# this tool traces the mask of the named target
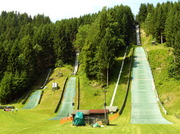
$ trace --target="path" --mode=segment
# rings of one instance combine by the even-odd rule
[[[59,120],[65,117],[67,117],[68,112],[70,116],[73,111],[74,106],[72,105],[75,101],[74,102],[75,96],[76,81],[76,77],[70,77],[70,78],[67,84],[66,89],[64,96],[63,103],[62,101],[61,107],[58,113],[55,117],[50,119],[51,120]]]
[[[155,89],[152,76],[151,70],[148,62],[143,48],[141,47],[137,47],[135,50],[134,62],[133,67],[133,72],[131,90],[131,123],[140,124],[172,124],[172,123],[166,120],[162,115],[159,108],[156,97],[154,89]]]
[[[25,107],[21,109],[32,109],[38,105],[38,102],[41,94],[41,90],[38,90],[34,92],[29,99],[29,102],[24,106]]]

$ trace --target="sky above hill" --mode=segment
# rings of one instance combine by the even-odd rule
[[[16,11],[22,13],[26,12],[27,14],[32,16],[32,17],[38,14],[44,14],[45,16],[49,16],[52,22],[56,22],[57,20],[66,19],[64,18],[78,17],[84,15],[84,14],[95,13],[99,11],[105,6],[110,7],[110,8],[116,6],[114,5],[119,5],[124,4],[122,5],[127,5],[132,8],[131,9],[134,15],[138,14],[139,8],[141,3],[153,3],[155,7],[157,3],[167,2],[167,0],[150,0],[152,1],[146,0],[137,0],[139,1],[133,0],[3,0],[5,1],[1,1],[0,8],[0,12],[5,11],[9,12],[10,11]],[[179,0],[172,0],[174,2]]]

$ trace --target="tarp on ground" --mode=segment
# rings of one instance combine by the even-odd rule
[[[80,126],[85,125],[84,118],[84,114],[81,112],[77,112],[74,118],[73,124],[77,126]]]

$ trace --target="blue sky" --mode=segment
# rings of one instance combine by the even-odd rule
[[[131,0],[83,0],[3,0],[5,1],[1,1],[0,8],[0,12],[5,11],[9,12],[10,11],[16,11],[22,13],[26,12],[27,14],[32,16],[32,17],[38,14],[44,14],[45,16],[49,16],[52,22],[66,18],[77,17],[81,16],[85,14],[98,12],[100,10],[105,6],[109,7],[113,7],[116,5],[121,5],[119,4],[127,5],[130,7],[134,15],[138,14],[139,8],[141,3],[153,3],[155,7],[157,3],[167,2],[167,0],[150,0],[152,1],[146,0],[137,0],[139,1]],[[179,0],[170,0],[174,2]]]

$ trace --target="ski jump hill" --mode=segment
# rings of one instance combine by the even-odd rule
[[[131,123],[136,124],[172,124],[172,123],[166,120],[162,115],[160,111],[155,92],[155,87],[153,79],[151,70],[149,64],[149,63],[146,57],[143,47],[137,47],[135,50],[134,60],[133,67],[133,72],[131,90]]]
[[[59,120],[66,117],[72,113],[74,108],[75,97],[76,81],[76,77],[70,77],[70,78],[66,86],[66,88],[63,100],[61,104],[61,107],[59,111],[56,116],[48,120]],[[74,67],[72,74],[73,75],[75,75],[77,73],[78,69],[78,61],[77,57],[79,56],[79,50],[76,54],[76,57]]]
[[[31,96],[29,99],[28,103],[24,106],[25,107],[21,109],[32,109],[38,105],[38,102],[40,98],[41,92],[41,90],[36,90]]]
[[[76,81],[76,77],[70,77],[70,78],[67,84],[64,96],[63,101],[61,105],[61,107],[59,111],[55,117],[48,120],[59,120],[65,117],[67,117],[67,115],[70,115],[73,111],[74,107],[73,102],[74,104],[75,93]]]
[[[28,103],[21,109],[31,109],[35,108],[38,104],[40,98],[41,92],[41,90],[36,90],[31,96],[29,99]],[[44,82],[43,86],[40,87],[40,89],[43,89],[47,82],[51,72],[51,69],[50,69]]]

